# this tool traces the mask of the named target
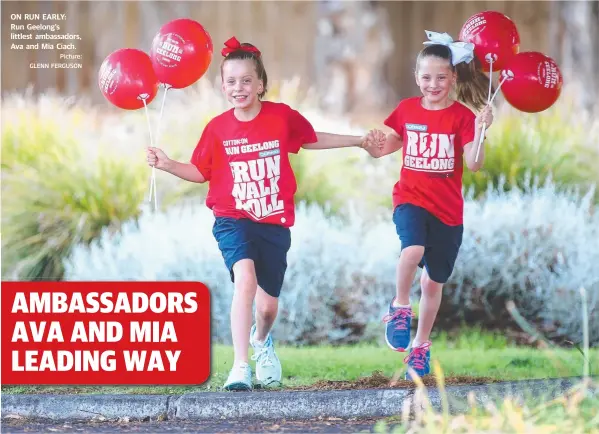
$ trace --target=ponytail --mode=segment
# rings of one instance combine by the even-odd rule
[[[457,74],[457,83],[456,88],[457,98],[465,104],[471,107],[476,111],[480,111],[487,105],[489,88],[489,77],[482,71],[481,64],[478,58],[474,57],[469,63],[461,62],[454,67]],[[496,90],[491,86],[491,95]]]

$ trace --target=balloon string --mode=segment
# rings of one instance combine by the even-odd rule
[[[491,55],[489,58],[490,67],[489,65],[489,86],[487,103],[489,106],[492,102],[497,92],[497,90],[493,96],[491,96],[492,92],[492,87],[493,65],[493,58]],[[485,135],[486,131],[486,123],[483,123],[482,130],[477,149],[476,157],[475,158],[475,162],[478,162],[481,147],[484,140]]]
[[[477,152],[475,160],[477,163],[479,157],[480,149],[484,140],[485,135],[486,131],[486,124],[483,123],[483,126],[482,131],[478,145]],[[493,102],[499,91],[504,82],[508,79],[508,78],[507,74],[500,82],[497,88],[493,94],[489,101],[489,105]]]
[[[167,93],[170,88],[170,85],[165,85],[165,91],[164,93],[160,111],[157,129],[157,138],[160,134],[161,130],[161,123],[163,115],[165,104]]]
[[[490,66],[489,81],[488,100],[488,104],[492,103],[491,102],[492,85],[493,67],[493,58],[491,55],[490,60]]]
[[[153,139],[151,126],[149,113],[145,98],[142,99],[144,106],[146,117],[149,133],[151,146],[154,147],[154,143]],[[150,203],[152,200],[152,195],[154,192],[154,199],[156,200],[155,191],[155,168],[156,167],[152,166],[152,170],[150,182],[150,188],[148,200]],[[155,209],[156,209],[156,201],[155,200]]]
[[[145,98],[143,99],[142,99],[144,106],[146,117],[149,132],[150,142],[153,147],[153,139],[151,126],[150,121],[149,113]]]
[[[490,102],[491,103],[493,102],[499,91],[504,82],[508,79],[508,78],[507,74],[500,82],[491,99]]]
[[[170,88],[170,85],[164,84],[165,89],[158,121],[156,135],[156,144],[158,145],[159,138],[161,130],[161,127],[164,109],[167,93]],[[155,171],[154,173],[155,168],[153,166],[152,171],[152,178],[150,190],[154,192],[154,207],[156,211],[158,208],[157,201],[156,186]]]
[[[155,166],[152,166],[152,168],[150,180],[150,188],[149,193],[148,200],[151,204],[152,200],[152,196],[154,199],[155,210],[157,209],[156,198],[155,181],[156,177],[155,174]]]
[[[476,155],[475,162],[478,162],[480,151],[482,144],[483,143],[486,131],[486,124],[483,123],[483,126],[477,149],[477,153]]]

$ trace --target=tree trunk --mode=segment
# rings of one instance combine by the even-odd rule
[[[551,35],[555,44],[552,52],[547,54],[553,56],[563,73],[565,86],[574,89],[576,93],[576,100],[582,110],[590,112],[599,109],[597,102],[599,95],[599,1],[588,1],[561,1],[552,3],[552,18],[553,22],[550,27]]]
[[[393,91],[384,79],[385,65],[392,53],[393,46],[384,10],[371,2],[320,1],[319,6],[319,20],[314,53],[316,85],[322,97],[322,104],[326,110],[339,114],[347,111],[358,112],[368,112],[379,107],[393,97]]]

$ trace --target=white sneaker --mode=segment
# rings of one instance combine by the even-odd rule
[[[231,370],[227,380],[223,388],[230,391],[235,391],[252,390],[252,370],[249,364],[242,362],[234,365]]]
[[[282,369],[281,364],[275,352],[272,336],[269,334],[266,340],[263,344],[257,342],[254,337],[256,326],[254,325],[251,330],[250,337],[250,343],[254,350],[254,354],[251,359],[256,361],[256,376],[257,380],[267,387],[276,387],[281,385],[282,373]]]

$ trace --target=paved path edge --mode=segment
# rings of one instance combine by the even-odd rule
[[[407,409],[411,411],[421,406],[416,389],[366,389],[368,390],[250,392],[203,392],[174,395],[94,394],[79,395],[39,394],[3,394],[1,403],[2,419],[13,418],[62,420],[87,420],[128,418],[132,420],[175,420],[254,419],[258,420],[309,419],[321,417],[360,418],[398,415]],[[554,398],[582,382],[581,376],[555,379],[515,381],[477,385],[447,386],[445,390],[451,413],[456,413],[468,409],[469,395],[473,396],[478,405],[483,406],[488,403],[501,401],[507,397],[519,399],[534,398],[549,399]],[[437,387],[425,389],[430,402],[437,411],[442,410],[442,394]],[[599,377],[595,377],[592,382],[599,385]]]

